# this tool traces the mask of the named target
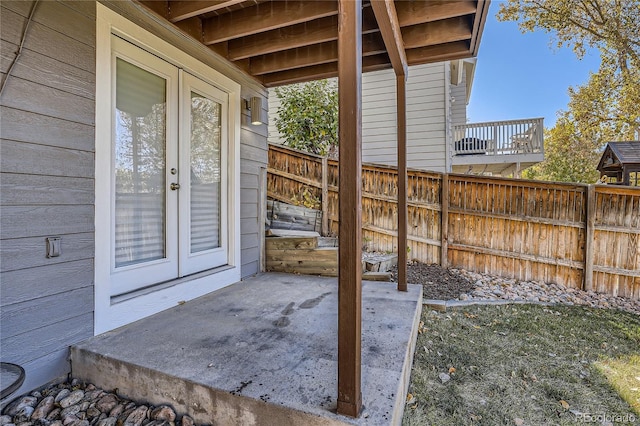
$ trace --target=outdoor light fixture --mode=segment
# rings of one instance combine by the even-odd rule
[[[246,106],[250,111],[250,117],[252,125],[260,125],[264,123],[262,117],[262,97],[252,97],[248,100],[246,100]]]

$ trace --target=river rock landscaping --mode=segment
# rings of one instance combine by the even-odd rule
[[[175,411],[170,407],[165,405],[157,407],[141,404],[125,399],[112,392],[108,392],[98,388],[91,384],[85,384],[73,379],[73,381],[56,385],[18,397],[4,408],[0,417],[0,426],[139,426],[194,426],[193,420],[188,416],[177,417]]]

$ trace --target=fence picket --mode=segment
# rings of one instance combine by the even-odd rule
[[[640,188],[541,182],[469,175],[445,174],[408,169],[408,243],[411,249],[409,258],[421,261],[524,280],[540,280],[559,283],[569,287],[580,288],[640,299]],[[270,144],[267,195],[282,201],[296,199],[305,189],[320,201],[323,208],[323,233],[338,235],[338,169],[336,161]],[[397,171],[394,167],[364,164],[362,174],[362,190],[363,244],[368,250],[397,252]]]

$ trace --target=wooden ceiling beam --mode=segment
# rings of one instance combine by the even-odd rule
[[[397,1],[395,5],[399,22],[402,27],[419,24],[476,13],[476,2],[467,0],[459,1],[442,1],[440,2],[432,0],[416,0],[414,1]]]
[[[461,17],[451,18],[444,20],[406,27],[402,28],[402,34],[405,49],[410,49],[440,44],[471,39],[472,34],[471,23],[467,16]]]
[[[371,7],[374,13],[394,70],[397,76],[407,76],[408,66],[403,39],[394,4],[394,0],[371,0]]]
[[[175,25],[185,32],[193,37],[200,42],[202,42],[203,36],[202,26],[202,22],[199,17],[195,16],[175,23]]]
[[[489,6],[489,1],[483,0],[478,0],[477,9],[474,19],[472,32],[470,49],[473,55],[476,56],[480,42],[481,37],[486,20],[488,12]]]
[[[274,30],[229,41],[229,60],[235,60],[242,59],[315,44],[336,40],[337,38],[337,24],[338,20],[337,16],[331,16],[316,20]]]
[[[338,49],[338,41],[332,41],[319,44],[289,50],[261,56],[251,59],[251,74],[256,75],[260,75],[282,71],[289,69],[302,68],[337,61]],[[385,44],[380,33],[372,33],[362,36],[362,48],[363,56],[371,56],[386,52]]]
[[[281,28],[258,34],[235,39],[229,41],[229,53],[228,57],[231,61],[262,55],[325,42],[337,40],[337,28],[338,20],[337,16],[332,16]],[[363,34],[378,32],[378,26],[371,8],[367,7],[363,9]]]
[[[197,1],[183,1],[171,0],[169,3],[169,20],[174,23],[199,15],[226,8],[245,1],[246,0],[219,0]]]
[[[407,49],[407,60],[412,65],[424,64],[448,60],[468,58],[472,56],[470,50],[470,41],[458,41],[454,42],[412,49]]]
[[[277,1],[263,3],[253,7],[242,9],[207,19],[203,21],[204,44],[213,44],[228,40],[252,35],[337,14],[337,1],[299,1]]]
[[[140,0],[139,2],[157,14],[161,16],[166,19],[168,18],[168,1],[150,0]]]
[[[327,63],[308,67],[278,72],[261,76],[263,84],[267,87],[272,87],[304,82],[314,80],[337,77],[337,59],[336,62]],[[363,57],[362,68],[364,72],[368,72],[391,68],[390,60],[387,53]]]

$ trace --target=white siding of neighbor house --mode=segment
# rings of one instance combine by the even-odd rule
[[[445,144],[446,132],[446,117],[445,100],[446,92],[445,81],[447,67],[444,62],[410,67],[406,87],[407,109],[407,167],[439,171],[445,171],[446,148]],[[393,70],[384,70],[363,75],[362,91],[363,101],[363,161],[383,164],[396,165],[397,140],[396,99],[396,79]]]
[[[407,141],[408,167],[439,171],[445,171],[446,147],[446,119],[445,94],[448,90],[445,86],[445,79],[448,74],[448,63],[438,63],[410,67],[407,83]],[[364,74],[362,82],[362,119],[363,123],[362,136],[363,161],[382,164],[396,165],[396,80],[393,70],[384,70]],[[275,126],[275,118],[279,101],[273,89],[269,89],[269,142],[280,143],[282,140]]]
[[[451,92],[452,100],[451,104],[452,118],[452,125],[466,124],[467,120],[466,111],[467,113],[466,73],[462,73],[462,81],[457,85],[451,85]]]
[[[17,363],[25,367],[27,380],[18,392],[26,392],[69,373],[68,346],[92,336],[94,328],[94,203],[97,195],[94,188],[95,164],[95,117],[96,3],[89,1],[40,1],[30,27],[22,55],[13,70],[0,100],[1,173],[0,210],[0,345],[2,361]],[[252,126],[243,110],[240,140],[241,195],[241,269],[243,277],[260,271],[263,226],[260,219],[266,207],[263,178],[267,159],[267,125]],[[25,1],[1,1],[0,6],[1,72],[4,79],[18,46],[32,3]],[[266,96],[265,88],[244,84],[249,78],[232,74],[231,66],[221,71],[242,83],[242,97]],[[45,257],[45,240],[47,236],[62,236],[62,255],[54,258]],[[182,48],[188,51],[192,42],[185,39]],[[197,58],[206,63],[208,57]],[[155,28],[157,34],[165,29]]]
[[[277,129],[276,124],[277,111],[281,104],[280,100],[276,94],[275,89],[269,89],[268,110],[268,139],[269,143],[275,143],[280,144],[284,143],[284,139],[281,136]]]

